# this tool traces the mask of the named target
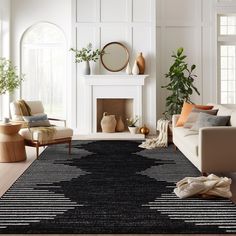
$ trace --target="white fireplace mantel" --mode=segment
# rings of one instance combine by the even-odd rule
[[[84,75],[80,76],[86,88],[86,104],[85,119],[87,122],[87,133],[97,133],[97,99],[133,99],[133,114],[139,116],[139,124],[142,125],[143,110],[142,106],[143,106],[143,91],[142,87],[143,87],[145,83],[145,79],[149,76],[147,75],[140,75],[112,74],[107,75]]]
[[[126,86],[124,85],[143,86],[145,81],[145,79],[149,76],[147,75],[135,75],[117,74],[113,74],[115,75],[110,74],[108,75],[86,75],[80,76],[84,79],[84,83],[89,86],[93,86],[96,85],[100,86],[102,85],[106,86],[107,85],[111,85],[116,86],[114,85],[119,85]]]

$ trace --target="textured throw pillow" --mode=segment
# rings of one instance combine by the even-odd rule
[[[218,116],[202,113],[200,112],[197,120],[190,130],[193,131],[199,131],[199,129],[205,127],[222,126],[226,126],[228,123],[230,119],[230,116]]]
[[[197,120],[200,112],[203,113],[214,115],[216,115],[218,111],[218,109],[212,110],[206,110],[195,108],[193,108],[191,113],[189,115],[186,121],[183,126],[185,128],[191,128]]]
[[[213,106],[209,106],[201,105],[190,104],[186,102],[184,102],[181,112],[180,116],[176,124],[177,127],[183,126],[187,119],[193,108],[196,108],[204,110],[209,110],[213,108]]]
[[[47,127],[51,126],[51,125],[48,119],[46,114],[42,115],[28,116],[23,116],[24,121],[28,122],[29,127]]]

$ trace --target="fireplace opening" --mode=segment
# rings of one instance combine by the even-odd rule
[[[111,115],[115,115],[117,120],[120,116],[125,126],[125,131],[128,131],[128,129],[126,121],[127,118],[133,117],[133,99],[112,99],[108,98],[110,99],[97,99],[97,132],[102,132],[101,124],[101,120],[103,116],[103,113],[106,112]]]

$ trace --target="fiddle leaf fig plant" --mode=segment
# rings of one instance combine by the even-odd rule
[[[7,58],[0,58],[0,95],[5,94],[7,91],[11,93],[12,92],[21,85],[21,83],[24,79],[24,75],[22,74],[18,75],[17,72],[17,68],[14,66],[13,65],[11,61],[6,59]]]
[[[176,114],[180,114],[184,101],[189,102],[187,103],[192,103],[191,98],[191,96],[195,91],[199,96],[200,94],[198,90],[194,85],[194,81],[197,77],[193,72],[197,66],[193,64],[189,69],[188,63],[184,62],[187,57],[184,53],[184,49],[182,47],[178,49],[177,48],[177,52],[172,54],[172,58],[174,58],[174,62],[170,67],[168,72],[165,76],[169,81],[170,82],[166,85],[161,87],[167,89],[170,93],[170,94],[166,99],[166,111],[163,113],[167,119],[170,119],[172,115]]]

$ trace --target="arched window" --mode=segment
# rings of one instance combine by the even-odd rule
[[[27,30],[22,37],[21,44],[21,72],[25,75],[25,79],[22,84],[21,95],[22,99],[29,100],[41,100],[43,103],[47,114],[52,117],[56,117],[65,118],[66,116],[66,43],[65,37],[60,28],[50,23],[38,23]]]

